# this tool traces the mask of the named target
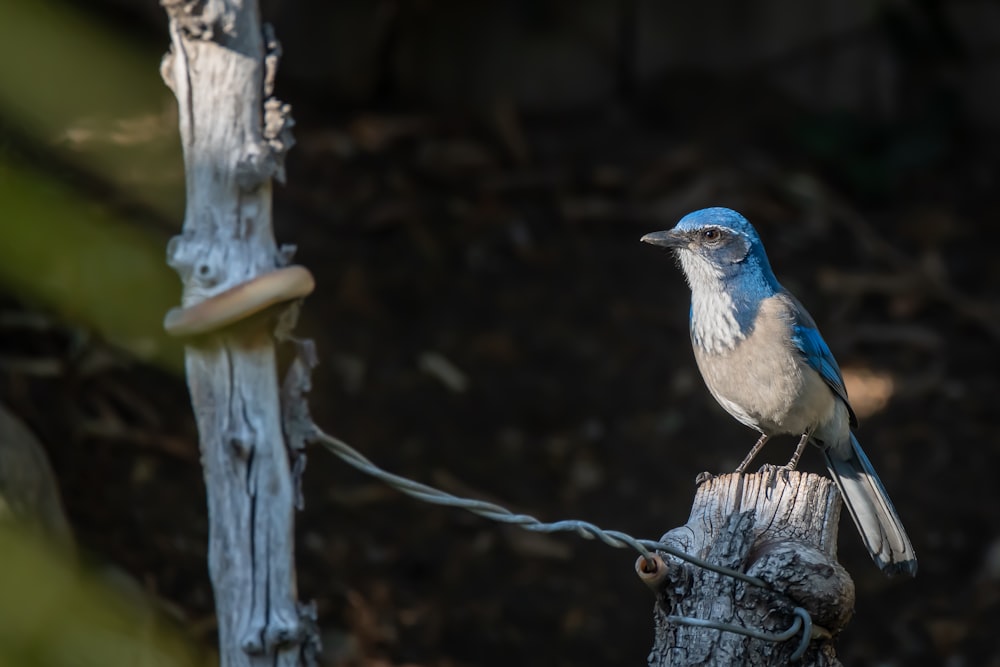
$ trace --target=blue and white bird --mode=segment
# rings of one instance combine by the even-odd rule
[[[802,436],[787,469],[795,468],[807,442],[812,441],[822,449],[830,472],[873,560],[883,572],[916,575],[917,563],[913,547],[874,468],[850,429],[858,423],[848,400],[841,372],[830,350],[807,311],[775,278],[757,231],[741,214],[726,208],[708,208],[685,215],[672,230],[646,234],[641,241],[674,250],[691,290],[690,331],[696,362],[711,394],[731,416],[762,434],[736,472],[741,474],[771,436],[786,434]]]

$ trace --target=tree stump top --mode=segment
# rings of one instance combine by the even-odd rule
[[[766,582],[765,588],[665,555],[666,575],[656,590],[656,639],[649,657],[649,665],[786,665],[799,645],[801,635],[784,642],[767,641],[732,632],[683,624],[676,617],[725,623],[774,635],[793,626],[796,606],[805,609],[812,617],[813,629],[810,645],[799,665],[839,665],[830,639],[846,625],[853,611],[854,585],[846,571],[836,560],[837,531],[842,503],[833,483],[824,477],[807,473],[770,470],[751,475],[732,474],[709,478],[699,485],[687,524],[669,531],[661,540],[673,547],[717,565],[737,570]]]

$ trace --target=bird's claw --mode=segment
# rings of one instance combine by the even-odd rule
[[[770,499],[771,492],[776,488],[779,476],[780,474],[781,479],[785,484],[789,484],[789,473],[793,471],[794,467],[788,465],[778,466],[771,464],[765,464],[759,469],[759,473],[767,476],[764,486],[766,490],[766,496]]]

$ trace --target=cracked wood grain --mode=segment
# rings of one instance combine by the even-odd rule
[[[199,432],[209,511],[209,565],[217,610],[221,664],[234,667],[268,666],[295,667],[315,665],[319,644],[313,608],[298,603],[294,559],[294,516],[301,463],[298,453],[294,472],[283,430],[273,323],[265,317],[188,341],[185,349],[187,377]],[[184,283],[183,306],[193,305],[290,262],[291,249],[276,246],[271,223],[271,179],[280,174],[283,154],[291,145],[289,107],[265,96],[265,57],[268,78],[273,79],[279,47],[269,32],[265,40],[256,0],[163,0],[170,20],[171,49],[161,64],[162,76],[177,98],[186,174],[187,198],[183,231],[168,244],[168,261]]]
[[[779,644],[719,630],[681,625],[670,621],[667,616],[676,615],[723,622],[775,634],[792,626],[794,608],[801,607],[810,613],[814,626],[813,638],[800,664],[806,667],[833,667],[839,665],[831,640],[846,626],[853,612],[854,584],[836,558],[837,533],[842,500],[830,480],[819,475],[771,470],[749,475],[732,474],[709,478],[698,487],[688,522],[663,536],[662,541],[677,549],[761,579],[770,586],[766,589],[698,567],[669,556],[663,556],[668,572],[656,593],[655,640],[647,662],[652,667],[707,665],[785,666],[798,645],[799,637]]]

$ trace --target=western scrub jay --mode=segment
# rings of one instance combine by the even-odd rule
[[[735,472],[741,474],[771,436],[782,434],[802,435],[787,469],[795,469],[804,447],[811,440],[822,449],[830,472],[873,560],[883,572],[916,575],[917,565],[914,550],[885,489],[850,428],[858,423],[849,403],[840,369],[810,315],[795,297],[777,282],[756,229],[740,214],[727,208],[707,208],[686,215],[670,230],[646,234],[641,241],[674,250],[691,290],[690,331],[696,362],[711,394],[731,416],[762,434]]]

